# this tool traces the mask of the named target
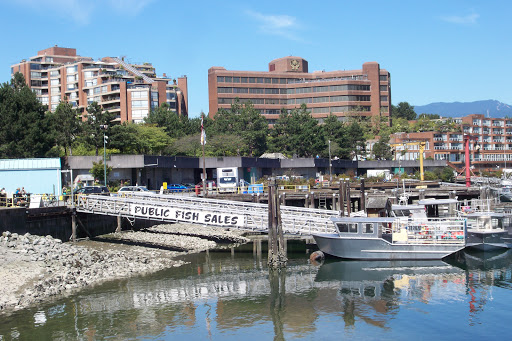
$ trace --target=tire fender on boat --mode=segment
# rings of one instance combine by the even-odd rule
[[[316,251],[312,253],[309,258],[312,264],[317,265],[317,264],[325,259],[325,256],[323,252],[321,251]]]

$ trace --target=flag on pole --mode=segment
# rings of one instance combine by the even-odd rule
[[[205,145],[206,143],[206,135],[203,124],[203,116],[201,116],[201,145]]]

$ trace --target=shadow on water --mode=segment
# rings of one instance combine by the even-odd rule
[[[17,312],[4,318],[0,326],[0,339],[81,339],[130,338],[173,339],[184,337],[190,340],[219,339],[244,340],[331,339],[349,337],[357,339],[404,339],[429,335],[438,339],[455,338],[470,327],[473,336],[494,336],[484,322],[491,319],[502,320],[508,316],[508,308],[502,310],[491,297],[500,297],[505,308],[512,303],[510,296],[512,259],[509,251],[501,254],[472,254],[454,259],[449,263],[441,261],[347,261],[328,259],[318,266],[310,265],[306,251],[290,252],[287,269],[268,270],[264,242],[219,251],[188,255],[182,258],[189,264],[148,275],[109,282],[33,308]],[[427,315],[430,322],[405,328],[412,321],[423,320]],[[447,329],[447,315],[454,325]],[[434,323],[440,328],[430,328]]]

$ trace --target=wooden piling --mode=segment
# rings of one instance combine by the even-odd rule
[[[345,182],[344,180],[340,180],[339,197],[340,215],[342,218],[345,214],[345,197],[346,193]]]
[[[352,210],[351,203],[350,186],[350,182],[348,181],[346,181],[346,190],[347,208],[347,216],[350,217],[351,213],[351,208]]]
[[[366,211],[366,206],[365,187],[365,179],[363,178],[361,178],[360,197],[360,205],[359,209],[363,211]]]
[[[314,192],[311,192],[310,195],[310,207],[312,208],[316,208],[315,203],[315,199]]]
[[[115,232],[121,232],[122,228],[122,218],[121,216],[117,216],[117,226]]]
[[[270,268],[278,268],[285,267],[287,262],[286,253],[286,247],[284,243],[284,239],[282,227],[280,208],[280,204],[276,180],[273,178],[269,184],[268,203],[268,264]]]
[[[76,225],[76,209],[74,208],[73,207],[71,216],[72,218],[72,230],[71,241],[74,242],[75,242],[77,237],[76,232],[77,228],[76,230],[77,223]]]

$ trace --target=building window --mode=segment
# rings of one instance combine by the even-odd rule
[[[146,91],[132,91],[131,94],[131,98],[134,99],[147,99],[148,97],[148,92]]]
[[[388,96],[381,96],[381,102],[387,102],[388,100]]]
[[[380,75],[380,81],[387,81],[388,77],[387,79],[387,75]]]
[[[176,96],[177,95],[173,92],[167,92],[166,95],[167,100],[175,100]]]
[[[224,87],[219,87],[218,89],[218,93],[232,93],[233,91],[233,89],[232,88]]]
[[[75,65],[76,66],[71,66],[66,68],[66,73],[76,73],[77,71],[77,66]]]
[[[217,82],[224,82],[225,77],[223,76],[217,76]]]
[[[383,92],[387,92],[388,90],[388,86],[386,85],[380,85],[380,91]]]
[[[146,101],[132,100],[132,108],[147,108],[148,104],[148,102]]]
[[[224,81],[227,82],[231,83],[232,81],[232,77],[226,77],[228,76],[224,77]]]
[[[329,102],[329,97],[325,96],[326,97],[314,97],[313,99],[313,103],[320,103]]]
[[[56,70],[52,71],[50,71],[50,77],[59,77],[60,75],[60,71]]]
[[[249,88],[249,93],[254,94],[264,94],[264,89],[262,88]]]
[[[233,88],[233,93],[248,93],[248,88]]]
[[[229,98],[218,98],[218,104],[233,104],[233,99]]]

